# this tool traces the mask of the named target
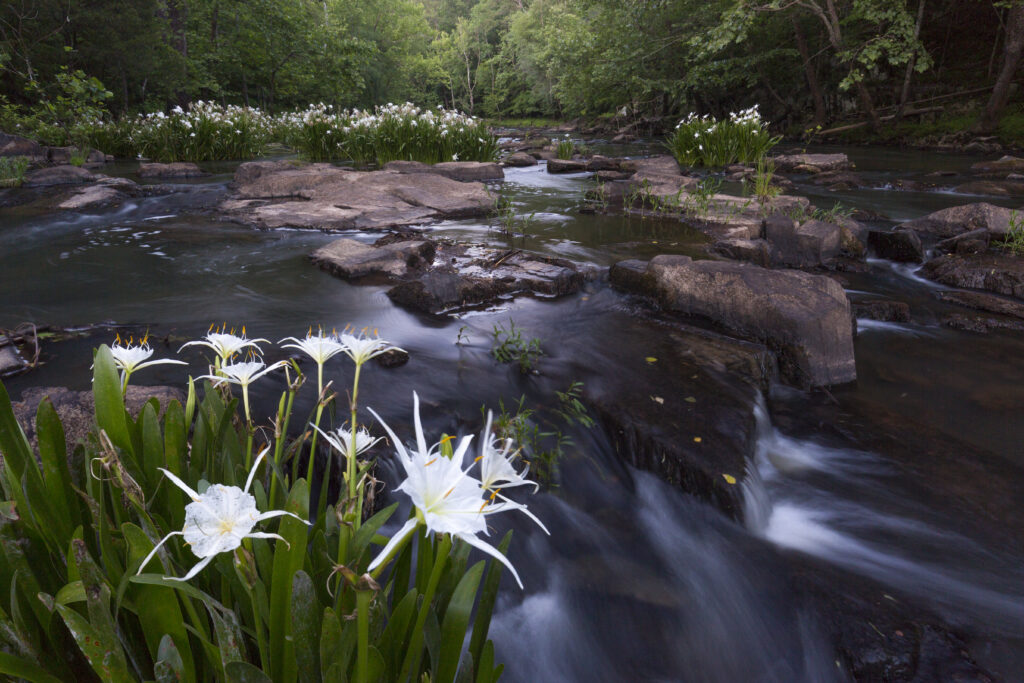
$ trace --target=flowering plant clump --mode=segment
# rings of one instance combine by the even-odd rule
[[[361,422],[358,387],[364,363],[397,347],[366,330],[285,338],[280,350],[298,352],[300,357],[265,363],[263,340],[212,328],[206,335],[181,347],[209,354],[208,371],[189,381],[186,403],[149,401],[136,416],[127,412],[124,398],[132,373],[159,363],[185,363],[174,359],[153,360],[146,340],[97,348],[93,365],[94,430],[68,458],[62,421],[47,398],[37,407],[35,451],[15,417],[5,388],[0,382],[0,478],[6,502],[0,504],[0,581],[12,588],[0,595],[0,676],[45,681],[97,678],[107,681],[179,680],[328,681],[496,681],[501,672],[487,634],[503,567],[523,586],[507,556],[511,531],[496,545],[484,540],[488,517],[504,511],[521,511],[547,532],[537,517],[502,491],[532,483],[515,465],[515,444],[492,435],[490,415],[479,440],[479,456],[467,462],[474,436],[443,437],[428,447],[421,421],[418,396],[413,393],[415,447],[407,450],[394,429],[369,409],[389,437],[405,478],[396,487],[412,501],[409,517],[390,538],[381,533],[399,506],[373,510],[374,456],[383,437]],[[351,368],[346,423],[336,427],[320,424],[337,395],[323,376],[328,362]],[[305,380],[300,362],[317,365],[316,408],[296,437],[288,429],[296,395]],[[275,415],[261,417],[249,402],[249,388],[277,382],[281,392]],[[343,488],[337,500],[327,499],[331,468],[339,473]],[[317,456],[316,437],[324,438],[326,459]],[[473,548],[486,558],[469,566]],[[241,387],[242,405],[231,392]]]
[[[708,115],[698,116],[692,113],[678,123],[673,133],[669,135],[666,144],[680,165],[691,166],[719,167],[734,163],[754,162],[766,155],[781,138],[770,134],[755,105],[749,109],[731,113],[727,120],[718,120]]]
[[[277,120],[281,138],[310,160],[324,160],[334,158],[347,158],[357,163],[376,163],[382,165],[388,161],[405,160],[433,163],[458,160],[471,161],[494,161],[498,151],[496,139],[478,119],[453,110],[420,108],[410,103],[401,105],[389,104],[376,107],[373,111],[349,110],[336,110],[329,105],[313,105],[303,112],[281,115]]]
[[[93,146],[118,156],[131,157],[140,156],[162,162],[231,160],[250,159],[259,156],[270,139],[274,130],[272,119],[256,108],[217,104],[200,100],[189,105],[187,109],[176,107],[168,114],[157,112],[111,122],[93,121],[80,124],[83,137]]]

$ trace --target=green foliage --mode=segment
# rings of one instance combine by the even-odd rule
[[[781,193],[780,188],[772,183],[774,175],[775,167],[774,163],[762,155],[757,161],[753,183],[754,187],[754,196],[762,203],[766,203]]]
[[[29,166],[30,160],[26,157],[0,157],[0,188],[5,187],[17,187],[22,184],[25,174]]]
[[[421,532],[394,557],[385,581],[367,569],[375,545],[387,540],[377,532],[395,513],[395,504],[366,519],[352,511],[360,509],[369,463],[359,462],[358,505],[345,497],[335,506],[311,504],[307,479],[290,477],[284,457],[302,450],[307,434],[292,442],[280,428],[265,431],[271,453],[250,488],[260,510],[279,508],[316,522],[311,526],[287,516],[261,522],[259,530],[280,536],[250,538],[233,551],[214,555],[212,563],[187,582],[170,581],[163,575],[182,576],[198,557],[173,535],[144,568],[140,565],[160,538],[183,527],[187,497],[157,468],[165,468],[204,496],[210,481],[239,485],[246,479],[254,432],[238,414],[238,399],[206,382],[200,399],[191,384],[187,404],[148,402],[136,418],[125,410],[121,381],[110,349],[102,345],[95,353],[93,379],[96,428],[68,457],[64,429],[52,405],[45,398],[37,412],[38,452],[34,452],[15,418],[7,391],[0,382],[0,480],[5,500],[0,505],[0,580],[11,589],[0,594],[0,674],[32,680],[176,681],[416,681],[496,681],[502,669],[493,665],[493,646],[486,638],[501,571],[493,562],[468,565],[469,546],[446,535],[433,538]],[[301,377],[283,395],[273,424],[284,424]],[[469,652],[461,652],[467,630],[472,632]],[[511,531],[498,548],[507,551]]]
[[[493,326],[491,356],[500,363],[516,363],[521,373],[525,374],[535,372],[535,366],[540,357],[544,355],[538,338],[523,339],[521,329],[516,328],[514,321],[510,320],[507,328],[499,323]]]
[[[791,218],[798,223],[802,223],[808,220],[819,220],[825,222],[837,224],[853,215],[854,208],[843,205],[841,202],[836,202],[830,209],[824,209],[813,207],[809,212],[803,205],[795,205],[785,213]]]
[[[583,382],[573,381],[564,392],[555,391],[559,404],[551,411],[539,411],[526,406],[526,395],[521,396],[514,404],[506,406],[503,400],[499,399],[499,412],[494,419],[494,429],[499,438],[510,439],[520,446],[521,457],[530,463],[531,472],[538,482],[548,485],[556,485],[559,462],[573,442],[570,436],[563,433],[564,428],[577,425],[590,430],[595,424],[581,400]]]
[[[757,106],[741,112],[731,114],[729,119],[720,121],[709,116],[699,117],[693,114],[680,122],[667,140],[667,146],[680,165],[694,167],[719,167],[734,163],[752,162],[765,156],[781,138],[772,136],[757,111]]]
[[[78,123],[99,121],[105,114],[105,103],[112,95],[97,78],[88,76],[81,70],[70,70],[63,66],[56,74],[53,81],[45,86],[38,81],[30,81],[26,86],[26,93],[34,104],[20,107],[5,101],[0,110],[0,127],[46,144],[58,146],[81,145],[83,138]]]
[[[1019,212],[1014,210],[1010,214],[1009,224],[1005,235],[1002,240],[1002,245],[1004,249],[1017,256],[1024,256],[1024,221]]]
[[[558,141],[556,149],[556,155],[558,159],[565,160],[572,159],[576,149],[576,146],[574,142],[566,136],[565,138]]]

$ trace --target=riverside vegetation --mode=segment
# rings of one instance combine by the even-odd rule
[[[372,409],[366,409],[386,432],[406,478],[398,487],[412,500],[410,516],[390,538],[381,533],[399,506],[371,509],[375,484],[372,451],[380,441],[360,421],[359,380],[363,364],[395,347],[367,333],[315,334],[281,340],[316,364],[317,405],[307,424],[297,424],[291,413],[297,393],[308,380],[294,360],[263,363],[262,340],[215,330],[189,345],[212,351],[209,373],[189,381],[186,403],[149,401],[135,418],[126,411],[124,399],[132,374],[151,365],[184,362],[172,359],[149,360],[153,352],[146,342],[103,345],[95,351],[93,370],[95,429],[68,454],[62,424],[49,400],[40,403],[36,417],[37,450],[32,448],[14,416],[7,392],[0,383],[0,447],[3,453],[0,576],[11,589],[0,602],[0,623],[7,645],[0,655],[0,674],[36,681],[70,680],[93,674],[106,681],[162,680],[333,681],[495,681],[502,671],[487,636],[502,565],[520,581],[506,553],[511,531],[495,547],[478,537],[491,514],[520,510],[543,529],[543,522],[504,493],[514,487],[537,486],[525,477],[504,411],[494,435],[489,412],[479,440],[441,435],[430,447],[421,422],[418,396],[413,395],[414,446],[410,449]],[[320,423],[338,395],[323,379],[324,365],[339,354],[355,364],[346,424],[330,429]],[[249,386],[273,373],[285,384],[274,414],[263,420],[249,405]],[[341,472],[342,490],[336,504],[326,500],[331,467]],[[322,472],[313,466],[319,437],[331,452]],[[469,562],[474,547],[495,560]],[[231,384],[241,389],[241,402],[230,390]]]

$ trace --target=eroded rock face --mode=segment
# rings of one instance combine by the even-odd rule
[[[35,448],[35,416],[40,401],[48,396],[64,426],[67,451],[71,455],[77,442],[82,439],[92,430],[95,420],[92,391],[75,391],[62,387],[35,387],[26,389],[22,392],[21,401],[12,404],[15,416]],[[160,415],[170,400],[177,400],[184,405],[185,399],[184,393],[177,388],[165,386],[143,386],[129,385],[125,401],[127,410],[136,418],[150,398],[156,398],[160,404]]]
[[[975,203],[966,205],[953,207],[934,212],[924,217],[901,223],[900,228],[913,230],[922,235],[940,238],[947,238],[978,229],[984,229],[994,235],[1005,235],[1010,221],[1010,209],[1005,208],[986,203]]]
[[[647,264],[641,276],[636,277],[636,265],[631,276],[621,277],[621,269],[610,273],[613,284],[625,288],[639,287],[639,292],[653,297],[667,310],[708,320],[745,339],[764,343],[778,354],[782,375],[796,386],[821,386],[848,382],[856,379],[850,304],[841,286],[831,278],[790,270],[770,270],[747,264],[712,261],[693,261],[687,256],[659,255]]]
[[[846,154],[838,153],[834,154],[795,154],[781,155],[770,158],[775,165],[776,170],[783,172],[795,172],[814,173],[846,170],[852,167]]]
[[[352,230],[375,230],[426,223],[442,218],[458,218],[487,215],[494,207],[493,197],[481,183],[456,181],[434,172],[400,172],[392,170],[360,172],[343,169],[326,164],[298,164],[291,162],[250,162],[240,166],[236,172],[232,197],[221,205],[221,211],[237,220],[268,229],[283,227],[309,228],[327,231]]]
[[[926,263],[920,271],[923,276],[940,283],[956,287],[984,290],[1024,300],[1024,259],[1007,254],[988,252],[990,253],[964,255],[958,254],[941,256]]]
[[[376,275],[394,278],[405,276],[412,268],[424,266],[432,260],[434,255],[434,244],[425,240],[412,240],[396,242],[379,246],[373,246],[349,238],[341,238],[314,251],[310,257],[312,261],[323,269],[345,279],[354,279]]]
[[[146,178],[185,178],[200,177],[208,175],[194,163],[188,162],[175,162],[171,163],[141,163],[138,172],[139,177]]]

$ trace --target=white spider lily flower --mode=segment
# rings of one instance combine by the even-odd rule
[[[493,415],[489,410],[486,424],[481,436],[481,453],[478,458],[481,466],[480,480],[482,489],[491,493],[491,499],[500,499],[511,508],[520,510],[550,536],[550,530],[524,505],[510,500],[499,492],[504,488],[510,488],[532,484],[535,493],[540,487],[535,481],[525,479],[529,469],[528,463],[522,472],[516,472],[512,462],[517,456],[517,452],[513,450],[513,442],[510,438],[504,440],[501,448],[497,447],[502,441],[491,433]]]
[[[351,431],[347,425],[341,427],[331,431],[324,431],[316,425],[311,423],[312,427],[318,431],[328,442],[334,448],[344,456],[348,456],[350,451],[352,435]],[[384,438],[382,437],[374,438],[365,427],[356,429],[355,438],[355,454],[358,455],[368,450]]]
[[[372,337],[366,336],[365,331],[357,335],[343,332],[339,336],[339,340],[345,347],[344,351],[359,367],[367,361],[391,350],[405,351],[376,336]]]
[[[144,337],[137,346],[130,341],[124,345],[118,335],[115,342],[110,349],[115,365],[120,371],[122,391],[126,389],[130,375],[137,370],[147,367],[160,364],[170,364],[187,365],[186,362],[174,359],[165,359],[147,360],[153,353],[147,342],[148,337]]]
[[[159,468],[172,482],[193,500],[185,507],[185,520],[183,530],[171,532],[162,539],[145,558],[139,568],[137,574],[146,566],[165,542],[173,536],[183,536],[186,543],[200,560],[184,577],[165,577],[169,580],[187,581],[209,564],[217,554],[232,551],[240,546],[244,538],[272,538],[288,542],[276,533],[252,532],[253,528],[258,522],[285,515],[291,516],[308,525],[307,521],[290,512],[277,510],[260,513],[256,506],[256,500],[249,490],[256,472],[264,457],[270,451],[269,446],[259,454],[248,476],[244,489],[220,484],[210,485],[203,494],[199,494],[171,472],[163,468]]]
[[[301,340],[294,337],[288,337],[281,340],[282,348],[291,348],[301,351],[311,358],[318,366],[319,390],[322,394],[322,369],[325,362],[334,356],[345,351],[346,347],[338,338],[336,334],[325,335],[321,329],[315,336],[310,329],[305,338]],[[283,344],[286,340],[294,343],[288,344]]]
[[[250,421],[250,416],[248,394],[248,387],[259,378],[280,367],[287,365],[287,361],[281,360],[267,366],[261,361],[248,361],[222,365],[218,370],[218,374],[208,375],[201,375],[196,379],[209,379],[213,381],[215,386],[224,383],[238,384],[242,387],[244,408],[247,421]]]
[[[183,345],[179,351],[189,346],[196,345],[206,346],[215,352],[222,363],[227,363],[235,354],[244,349],[250,348],[262,356],[262,351],[257,343],[271,343],[266,339],[261,338],[253,339],[246,339],[244,326],[241,337],[231,333],[212,330],[201,340],[190,341]]]
[[[512,564],[502,553],[477,537],[478,532],[487,534],[485,516],[513,508],[506,503],[494,503],[486,498],[480,482],[468,474],[468,468],[463,470],[463,460],[472,440],[472,435],[462,437],[450,458],[440,454],[440,444],[427,448],[420,418],[418,395],[414,391],[414,422],[416,434],[416,448],[409,453],[388,425],[373,410],[369,410],[385,429],[395,445],[396,454],[406,473],[406,478],[397,488],[410,496],[416,512],[389,541],[367,569],[371,571],[388,559],[396,548],[403,544],[420,524],[425,525],[428,531],[439,534],[449,534],[490,555],[504,564],[512,574],[521,589],[523,584]]]

